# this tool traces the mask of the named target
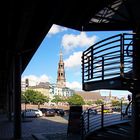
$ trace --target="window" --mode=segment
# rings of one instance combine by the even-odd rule
[[[60,63],[59,68],[63,68],[63,65],[61,64]]]

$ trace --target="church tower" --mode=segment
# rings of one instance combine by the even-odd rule
[[[57,86],[63,88],[61,87],[66,87],[66,82],[65,75],[65,71],[63,59],[63,55],[61,49],[60,51],[60,59],[58,65],[57,78]]]

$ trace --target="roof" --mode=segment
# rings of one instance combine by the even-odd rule
[[[48,82],[40,82],[39,84],[35,86],[31,86],[30,88],[34,89],[41,88],[46,89],[50,89],[50,83]]]
[[[79,91],[75,91],[75,93],[81,96],[81,98],[82,96],[84,100],[95,100],[102,99],[102,97],[100,93],[101,92],[89,92]]]

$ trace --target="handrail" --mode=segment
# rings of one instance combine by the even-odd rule
[[[125,33],[123,34],[119,34],[105,39],[101,41],[96,43],[83,52],[82,59],[82,77],[83,85],[85,82],[89,82],[93,81],[93,82],[101,80],[105,80],[111,78],[121,76],[119,77],[125,78],[126,73],[130,71],[133,72],[132,64],[133,62],[133,40],[134,34],[131,34]],[[115,72],[116,70],[116,76],[114,72],[113,74],[112,71],[112,70]],[[128,52],[131,52],[131,56],[130,53],[128,56]],[[110,73],[109,75],[108,77],[108,73]],[[101,79],[98,78],[101,77]]]
[[[132,99],[127,106],[125,112],[123,113],[123,117],[127,116],[127,114],[128,116],[130,112],[129,111],[131,107],[132,103]],[[131,109],[131,111],[132,111],[132,110]]]
[[[101,42],[105,42],[105,41],[119,36],[123,34],[117,34],[119,35],[115,35],[111,37],[104,39],[96,43],[83,52],[84,53],[88,51],[90,49],[94,47],[92,46],[98,46],[96,45],[103,43]],[[100,46],[96,48],[96,49],[100,48]]]
[[[105,104],[104,106],[104,104],[94,107],[90,108],[87,110],[83,111],[82,115],[81,116],[81,135],[83,140],[88,134],[90,134],[92,132],[105,127],[108,126],[115,125],[113,124],[118,124],[122,122],[125,122],[130,121],[130,118],[128,118],[126,119],[123,113],[124,112],[130,108],[130,105],[128,105],[125,109],[125,111],[124,111],[122,102],[122,100],[119,108],[120,109],[115,111],[112,106],[109,105],[111,104]],[[96,110],[97,112],[97,114],[92,112],[92,110]],[[108,112],[105,111],[107,106],[109,110]]]

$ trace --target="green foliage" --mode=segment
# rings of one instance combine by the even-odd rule
[[[95,104],[97,105],[101,105],[105,102],[101,99],[99,99],[95,101]]]
[[[87,105],[91,105],[95,102],[92,101],[88,101],[84,103]]]
[[[74,96],[69,97],[67,100],[67,101],[69,104],[70,105],[84,105],[85,103],[83,99],[80,95],[74,94],[72,95]]]
[[[121,106],[121,102],[118,100],[111,100],[112,107],[113,106]]]
[[[64,100],[61,96],[57,95],[55,95],[53,99],[50,101],[55,103],[58,104],[58,102],[63,102]]]
[[[22,101],[24,101],[25,103],[40,104],[44,104],[45,102],[49,102],[49,98],[41,93],[41,92],[33,90],[26,90],[24,93],[23,91],[21,97]]]

